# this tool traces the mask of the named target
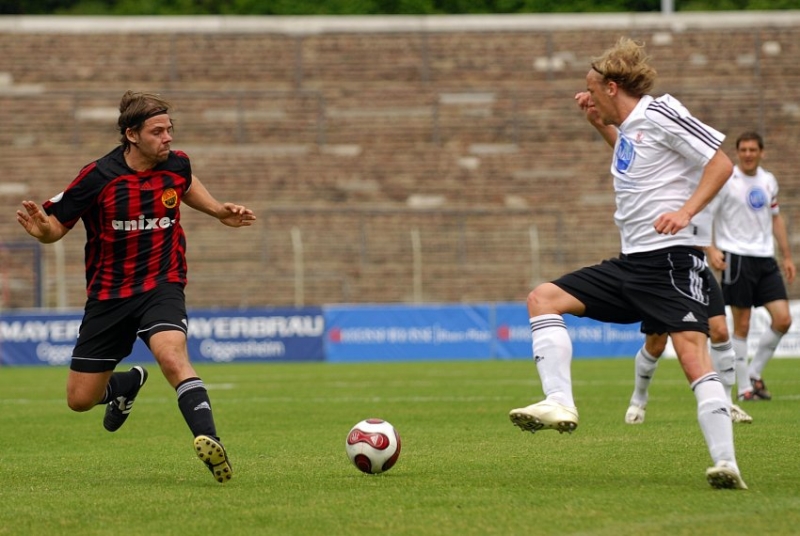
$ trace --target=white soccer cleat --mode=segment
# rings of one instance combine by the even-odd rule
[[[720,461],[706,471],[707,480],[712,487],[716,489],[737,489],[744,490],[748,489],[739,472],[735,465],[727,461]]]
[[[562,433],[570,433],[578,427],[578,415],[577,408],[565,406],[553,401],[545,400],[525,407],[511,410],[509,416],[512,423],[523,431],[534,432],[544,429],[554,429]]]
[[[642,406],[632,403],[627,410],[625,416],[625,423],[630,424],[642,424],[645,419],[645,415],[646,407]]]
[[[744,423],[749,424],[753,422],[753,418],[739,406],[731,403],[730,411],[732,422],[737,423]]]

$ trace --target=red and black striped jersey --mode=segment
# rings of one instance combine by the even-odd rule
[[[191,185],[192,173],[188,156],[180,151],[171,151],[168,159],[151,170],[138,172],[128,167],[124,159],[123,148],[119,146],[100,159],[85,166],[64,191],[43,204],[44,211],[54,216],[70,230],[81,218],[86,231],[85,260],[88,297],[101,300],[123,298],[148,291],[163,283],[186,284],[186,237],[180,223],[180,201]]]

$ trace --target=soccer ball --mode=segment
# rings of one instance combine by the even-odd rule
[[[374,474],[385,472],[396,464],[401,450],[401,438],[391,423],[381,419],[371,418],[357,423],[348,434],[345,447],[348,456],[356,468],[365,473]]]

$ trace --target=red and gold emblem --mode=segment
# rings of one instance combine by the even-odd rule
[[[167,208],[171,209],[176,207],[178,203],[178,196],[176,191],[172,188],[167,188],[162,194],[161,198],[163,205]]]

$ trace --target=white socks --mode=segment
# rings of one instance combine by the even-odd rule
[[[697,399],[698,415],[698,421],[706,441],[709,452],[714,463],[724,460],[730,462],[738,469],[735,458],[732,423],[729,408],[730,403],[726,400],[724,389],[716,372],[712,372],[696,380],[690,385]]]
[[[722,384],[728,400],[732,401],[732,387],[736,380],[735,363],[735,354],[730,340],[723,343],[711,344],[710,349],[710,354],[713,366],[719,375]]]
[[[658,359],[649,354],[643,345],[637,353],[635,357],[635,374],[634,391],[631,400],[631,404],[635,404],[641,407],[645,407],[648,399],[648,389],[658,365]]]
[[[747,344],[747,340],[732,335],[731,341],[735,356],[735,369],[737,389],[739,395],[752,390],[750,379],[748,371],[747,358],[748,351]]]
[[[635,372],[634,391],[630,402],[641,407],[645,407],[648,400],[648,389],[658,365],[658,359],[649,354],[644,346],[635,355]],[[727,341],[719,344],[712,344],[710,348],[710,354],[713,365],[718,374],[728,400],[732,400],[731,395],[732,387],[736,380],[735,369],[735,356],[731,342]]]
[[[571,370],[572,344],[562,316],[555,314],[548,314],[529,318],[533,341],[533,353],[543,390],[547,399],[569,407],[575,407],[571,382]]]
[[[771,359],[783,335],[782,333],[777,332],[772,329],[768,329],[762,335],[759,340],[755,353],[748,370],[750,378],[755,379],[761,379],[761,374],[769,360]]]

